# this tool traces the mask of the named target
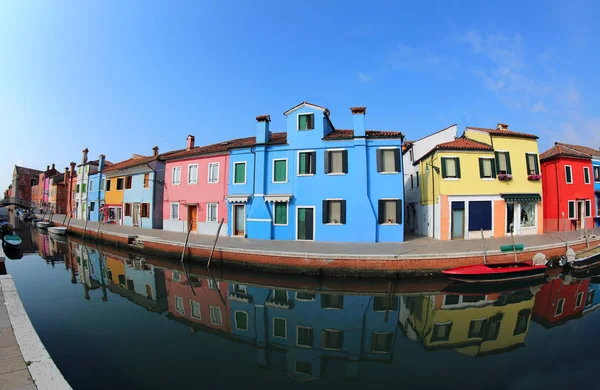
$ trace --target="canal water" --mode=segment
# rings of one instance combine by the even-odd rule
[[[452,287],[446,279],[395,281],[383,280],[329,279],[229,270],[216,267],[210,274],[205,267],[138,255],[110,247],[103,248],[79,239],[57,239],[22,225],[17,232],[24,238],[22,259],[7,260],[6,269],[12,275],[32,323],[59,369],[74,389],[147,389],[196,388],[242,389],[289,388],[355,389],[374,388],[444,389],[533,389],[598,388],[595,374],[599,363],[599,327],[600,281],[593,279],[551,280],[546,283],[505,291],[466,291],[451,294]]]

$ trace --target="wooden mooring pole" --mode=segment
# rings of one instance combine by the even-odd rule
[[[191,232],[192,221],[190,221],[188,225],[188,231],[187,233],[185,242],[181,257],[181,263],[183,263],[185,254],[187,247],[189,239],[189,236]]]
[[[207,267],[208,269],[210,266],[210,265],[213,255],[222,226],[224,222],[224,218],[222,218],[218,228],[214,243],[208,260]]]

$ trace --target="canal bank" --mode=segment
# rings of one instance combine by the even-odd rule
[[[481,240],[442,241],[425,238],[414,238],[402,243],[343,243],[254,240],[232,237],[220,237],[215,248],[212,266],[232,267],[277,272],[317,275],[348,276],[413,276],[437,274],[446,268],[483,263],[484,247],[488,263],[514,262],[514,254],[501,252],[502,245],[512,245],[511,237]],[[94,222],[71,219],[69,226],[69,233],[118,246],[134,251],[174,257],[180,257],[186,240],[186,233],[113,225],[100,225]],[[524,251],[516,254],[519,261],[530,261],[536,253],[542,253],[549,259],[564,255],[568,246],[576,250],[600,243],[600,229],[596,229],[585,239],[579,231],[515,237],[516,243],[525,245]],[[214,242],[214,236],[190,234],[186,255],[205,262],[210,255]],[[56,225],[61,226],[65,216],[57,215],[52,218]]]
[[[45,348],[32,325],[20,299],[11,275],[0,275],[0,389],[5,390],[15,389],[26,390],[66,390],[71,389]],[[5,261],[4,254],[0,246],[0,263]]]

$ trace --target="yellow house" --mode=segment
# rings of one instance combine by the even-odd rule
[[[491,129],[467,127],[462,137],[450,142],[439,144],[417,161],[422,179],[420,216],[424,223],[433,224],[433,237],[443,240],[458,239],[481,238],[482,232],[485,237],[502,237],[510,235],[511,231],[516,235],[536,234],[543,233],[542,189],[538,153],[537,136],[508,130],[508,125],[498,124],[497,129]]]
[[[125,285],[125,275],[126,273],[125,268],[124,261],[114,256],[106,255],[106,264],[108,277],[112,284],[118,285],[121,284]]]
[[[124,195],[124,186],[125,176],[118,176],[108,177],[107,174],[105,196],[105,221],[109,223],[122,224],[122,220],[123,216],[122,212]]]
[[[528,288],[507,293],[475,296],[450,294],[431,296],[403,297],[402,305],[407,314],[399,322],[407,336],[422,344],[427,349],[455,349],[458,353],[472,357],[507,351],[523,345],[527,334],[534,304],[534,295]]]

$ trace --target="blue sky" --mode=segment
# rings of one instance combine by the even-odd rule
[[[493,127],[497,122],[508,123],[511,129],[539,134],[542,151],[558,140],[600,147],[600,113],[596,112],[600,79],[597,37],[600,33],[595,17],[600,14],[600,4],[592,2],[490,2],[471,1],[452,2],[308,1],[294,2],[230,1],[87,1],[33,2],[21,1],[0,2],[0,188],[8,187],[14,163],[40,169],[54,162],[60,171],[71,161],[80,162],[82,148],[89,147],[91,159],[102,153],[114,162],[129,158],[133,153],[148,154],[156,144],[161,152],[184,147],[187,134],[195,134],[197,144],[207,144],[226,139],[255,135],[255,115],[271,113],[273,131],[284,129],[284,111],[305,100],[330,108],[335,127],[351,128],[350,106],[367,105],[367,128],[390,129],[402,131],[413,140],[457,122],[461,131],[467,126]]]

